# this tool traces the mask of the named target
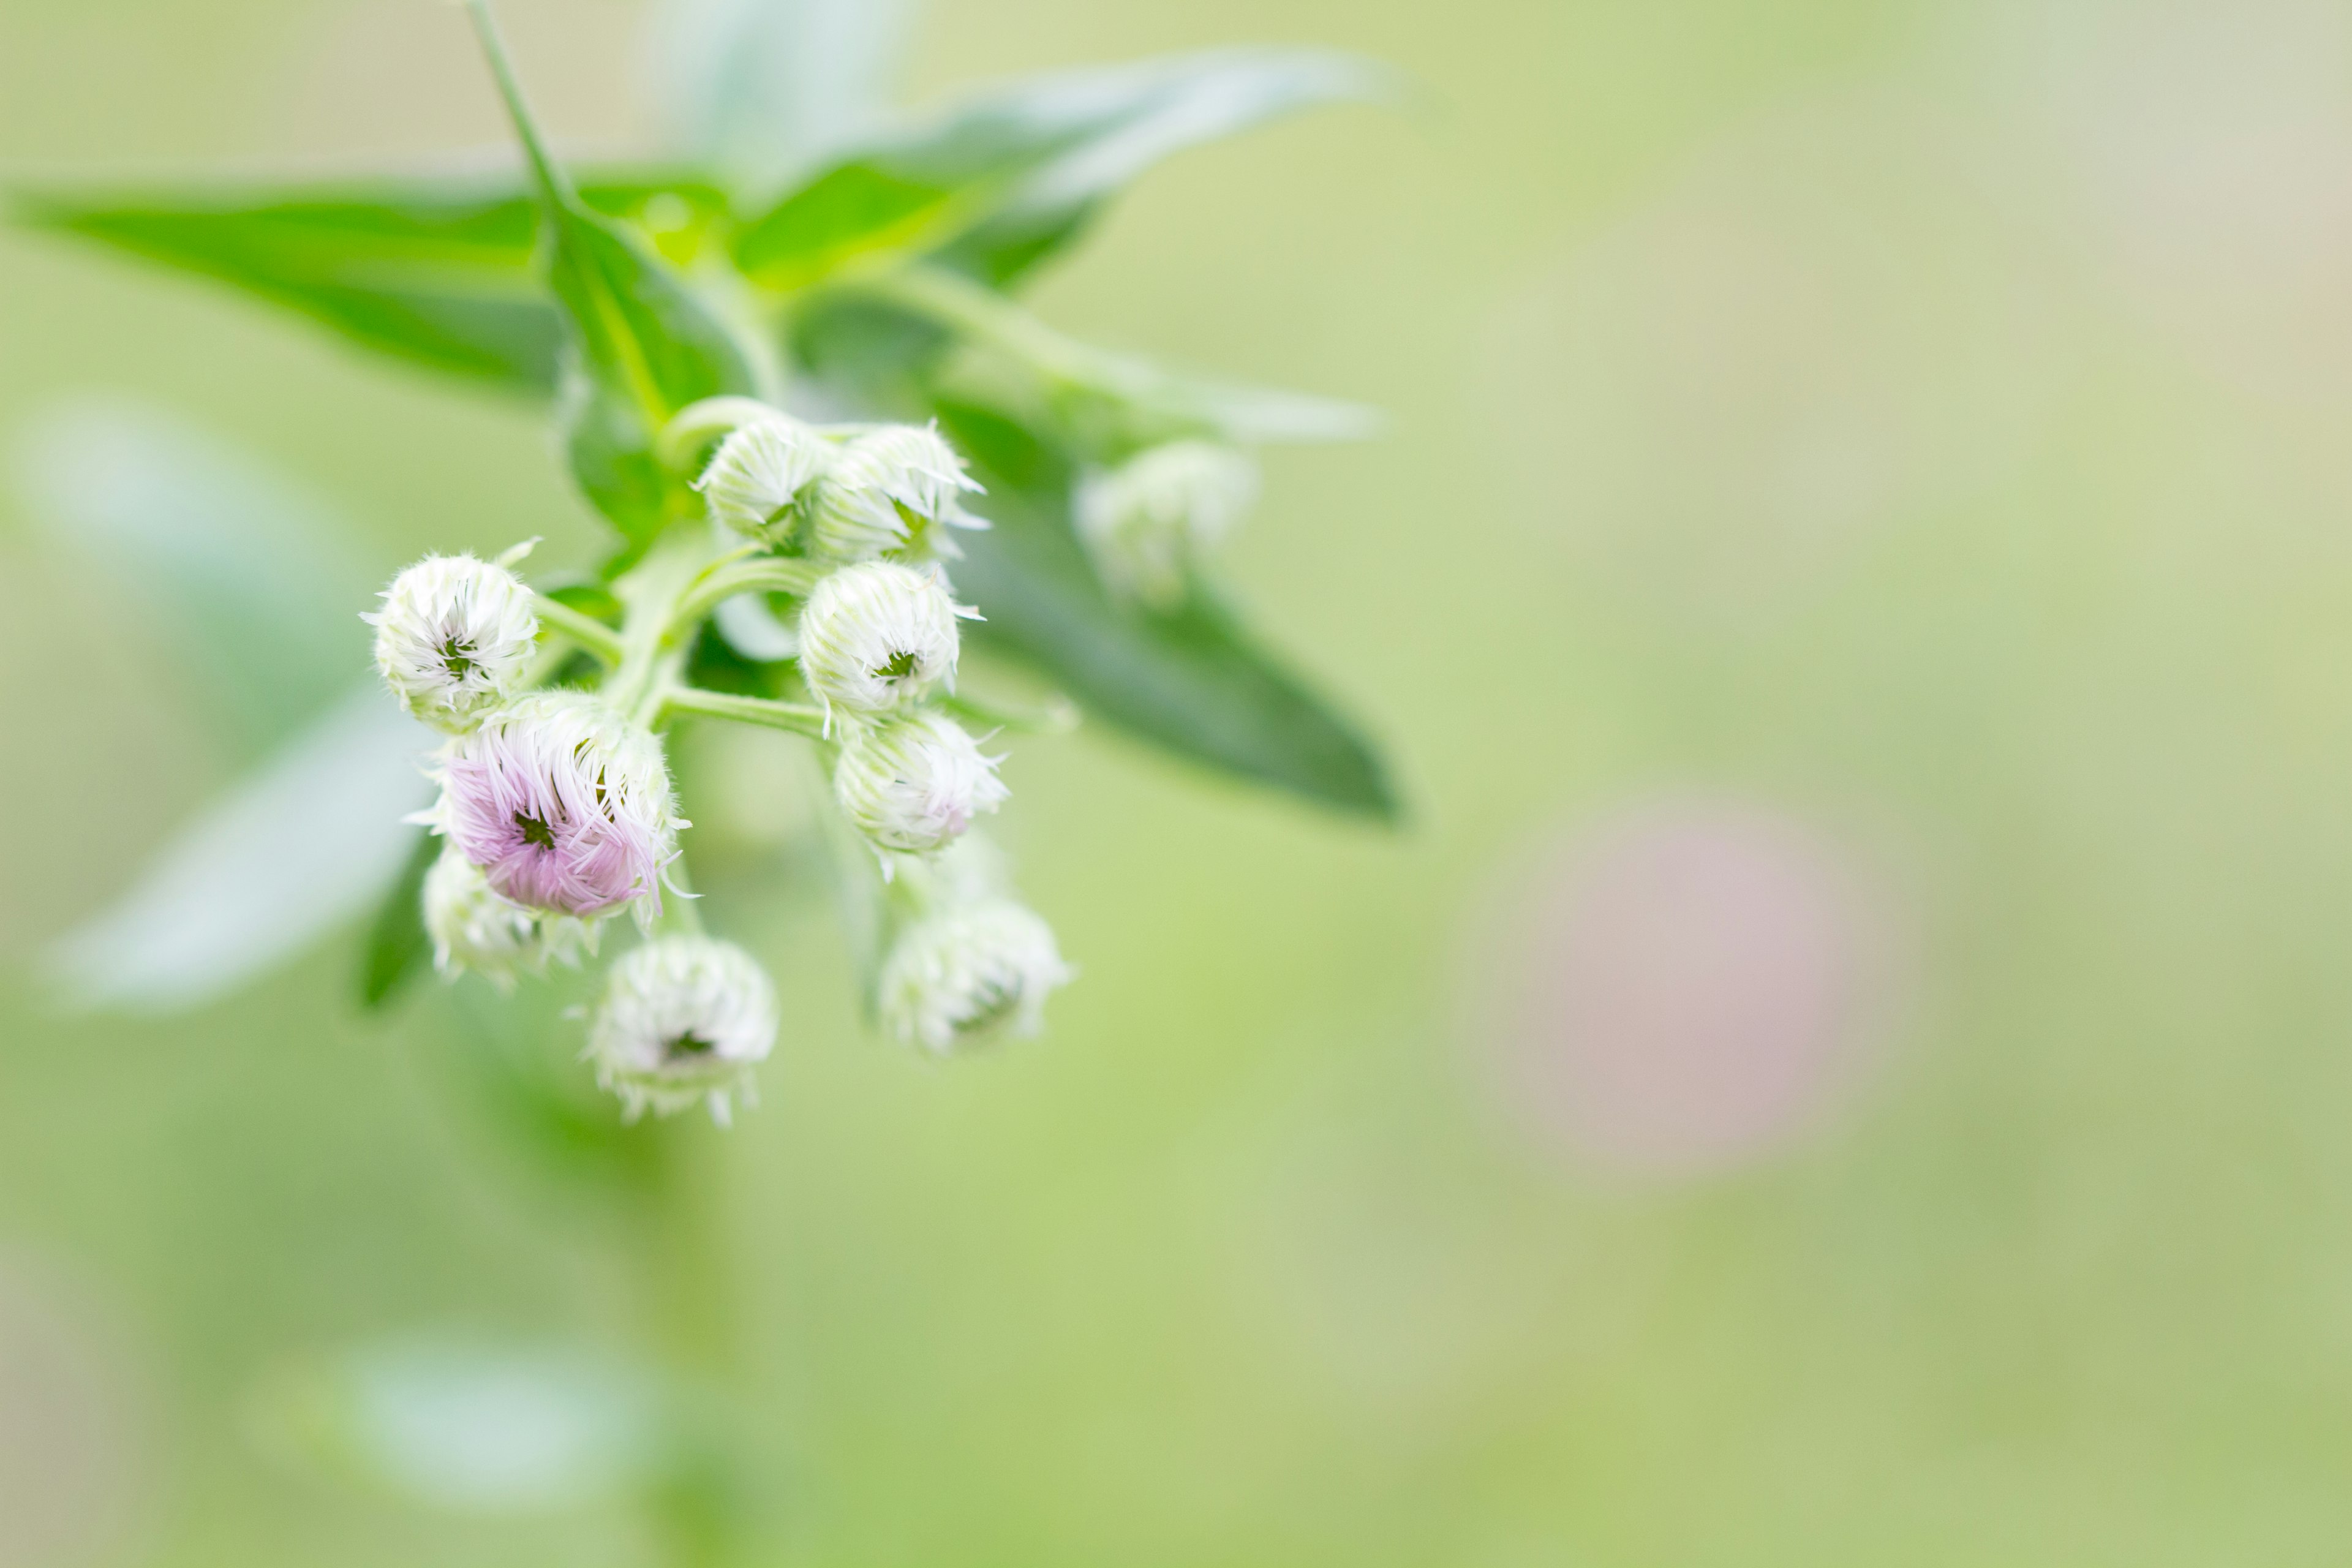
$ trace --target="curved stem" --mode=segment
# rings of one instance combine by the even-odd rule
[[[722,602],[743,593],[771,591],[804,598],[826,573],[826,568],[807,561],[764,556],[724,564],[704,574],[677,602],[666,637],[677,639]]]
[[[677,712],[691,713],[778,729],[820,740],[825,735],[825,714],[816,706],[711,691],[688,686],[674,686],[664,691],[658,714]]]
[[[566,638],[610,667],[621,664],[625,651],[622,636],[597,620],[542,594],[536,595],[535,610],[544,628]]]
[[[1049,374],[1079,383],[1099,378],[1101,368],[1097,353],[1049,326],[1018,304],[985,286],[945,268],[917,264],[845,279],[834,287],[879,298],[903,306],[1003,350]]]
[[[627,609],[621,661],[604,690],[606,700],[636,723],[651,724],[666,687],[673,681],[684,658],[670,632],[677,607],[708,560],[713,545],[708,537],[691,530],[674,530],[617,585]]]

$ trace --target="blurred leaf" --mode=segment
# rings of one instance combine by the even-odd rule
[[[882,110],[885,87],[903,51],[912,5],[906,0],[667,0],[654,15],[655,99],[675,143],[699,161],[720,168],[747,189],[770,191],[780,179],[867,131]]]
[[[937,395],[996,408],[1094,463],[1115,464],[1148,446],[1194,437],[1245,445],[1362,440],[1381,427],[1377,411],[1345,402],[1189,375],[1072,339],[1048,325],[1017,301],[970,279],[927,263],[841,285],[795,318],[794,350],[812,371],[877,407],[903,406]]]
[[[473,0],[471,14],[526,156],[546,229],[544,271],[569,328],[560,384],[562,416],[574,478],[590,500],[627,538],[630,553],[640,552],[673,517],[688,510],[690,494],[666,474],[654,448],[661,429],[679,408],[705,397],[755,390],[751,361],[728,327],[661,261],[616,226],[586,207],[547,151],[483,0]]]
[[[745,226],[736,238],[738,264],[758,283],[782,290],[805,287],[865,257],[940,251],[943,261],[1003,287],[1074,238],[1101,201],[1163,156],[1312,104],[1373,95],[1381,79],[1362,62],[1316,50],[1226,50],[1031,79],[845,157]]]
[[[360,993],[362,1005],[372,1009],[383,1005],[423,967],[434,950],[423,921],[422,892],[425,877],[441,852],[441,839],[419,827],[404,865],[381,901],[363,948],[360,974]]]
[[[931,377],[931,394],[992,407],[1031,427],[1050,432],[1061,445],[1094,463],[1115,464],[1150,446],[1192,437],[1246,446],[1321,444],[1365,440],[1378,432],[1383,421],[1377,410],[1339,400],[1196,376],[1071,340],[1029,317],[1027,353],[1006,353],[982,341],[943,364]],[[1025,314],[1015,302],[990,294],[993,309]]]
[[[464,1513],[537,1513],[604,1503],[661,1479],[677,1441],[660,1389],[647,1375],[604,1357],[563,1349],[486,1343],[455,1337],[390,1342],[282,1368],[264,1384],[255,1404],[257,1436],[276,1453],[433,1508]]]
[[[1260,48],[1219,50],[1035,78],[1015,96],[1029,124],[1086,127],[993,214],[944,248],[937,259],[1001,288],[1009,286],[1080,236],[1108,198],[1165,157],[1318,104],[1381,99],[1393,91],[1387,71],[1364,60],[1322,50]]]
[[[175,835],[137,885],[110,907],[58,941],[50,955],[69,999],[80,1004],[166,1012],[221,996],[299,951],[362,909],[396,872],[412,847],[403,816],[425,804],[430,791],[416,763],[434,738],[370,683],[338,705]]]
[[[555,386],[562,321],[531,268],[541,225],[537,201],[514,176],[373,181],[323,187],[281,187],[98,195],[39,192],[20,195],[16,207],[21,221],[89,237],[165,264],[219,279],[300,313],[367,347],[430,366],[544,393]],[[581,201],[598,212],[632,222],[672,259],[685,265],[729,216],[724,193],[689,176],[651,171],[592,181],[582,186]]]
[[[94,401],[57,406],[30,421],[15,442],[15,476],[28,511],[82,558],[98,565],[158,623],[159,638],[209,700],[237,723],[255,753],[281,740],[328,705],[366,665],[368,639],[357,612],[366,574],[334,546],[346,526],[323,503],[303,494],[257,461],[166,414],[128,404]]]
[[[1118,605],[1107,596],[1068,521],[1069,472],[1061,459],[1017,426],[984,410],[942,403],[940,416],[988,488],[986,513],[995,526],[963,542],[968,558],[955,565],[955,583],[988,616],[968,633],[978,646],[998,647],[1035,666],[1095,715],[1181,755],[1339,808],[1392,821],[1399,810],[1379,758],[1355,731],[1252,644],[1226,611],[1200,599],[1170,615]]]

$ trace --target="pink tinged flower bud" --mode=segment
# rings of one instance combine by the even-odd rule
[[[816,498],[818,482],[833,465],[837,450],[830,441],[807,426],[781,415],[738,427],[721,443],[695,487],[705,495],[712,518],[731,530],[773,547],[793,540]]]
[[[551,963],[577,963],[583,952],[594,951],[599,927],[576,918],[527,909],[505,900],[491,889],[483,873],[453,847],[447,847],[427,875],[422,893],[425,927],[434,945],[436,969],[451,979],[467,971],[480,974],[502,990],[511,990],[520,972],[543,973]]]
[[[722,1126],[730,1119],[730,1097],[737,1089],[752,1099],[751,1068],[771,1054],[778,1031],[778,1010],[772,984],[759,965],[738,945],[697,935],[670,935],[631,950],[611,967],[604,997],[592,1024],[587,1057],[595,1063],[600,1086],[620,1096],[632,1121],[649,1108],[665,1116],[702,1102]]]
[[[508,570],[468,555],[430,556],[404,570],[383,594],[383,608],[361,617],[376,628],[374,660],[388,687],[414,716],[454,734],[467,731],[514,690],[534,650],[539,629],[531,591]]]
[[[880,979],[878,1001],[883,1022],[897,1037],[942,1052],[999,1034],[1033,1035],[1039,1030],[1047,995],[1075,976],[1061,958],[1050,928],[1034,912],[1005,899],[986,899],[973,904],[947,907],[915,922],[901,934],[887,958]]]
[[[865,561],[885,553],[918,557],[960,554],[942,528],[986,528],[985,521],[963,510],[962,497],[982,488],[968,476],[961,458],[934,426],[887,426],[858,437],[843,448],[820,486],[812,514],[811,548],[814,553],[845,562]]]
[[[977,814],[995,811],[1010,793],[994,772],[1002,758],[983,755],[972,737],[954,721],[935,711],[920,710],[850,728],[834,772],[836,797],[850,820],[878,847],[917,855],[936,851],[964,832]]]
[[[804,604],[799,621],[802,676],[830,714],[836,708],[858,713],[886,711],[910,702],[944,681],[951,690],[960,651],[959,617],[974,617],[977,612],[955,605],[937,568],[876,561],[843,568],[820,581]]]
[[[675,832],[687,825],[677,817],[661,744],[649,731],[629,725],[596,699],[582,693],[554,692],[524,697],[445,746],[436,772],[442,798],[420,818],[442,831],[498,896],[529,909],[583,917],[601,916],[634,900],[641,924],[659,912],[661,875],[677,854]]]

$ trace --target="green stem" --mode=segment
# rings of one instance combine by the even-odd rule
[[[669,1561],[679,1568],[721,1568],[746,1561],[745,1498],[729,1396],[739,1377],[740,1326],[724,1195],[727,1190],[720,1137],[699,1118],[681,1117],[644,1129],[649,1157],[639,1256],[646,1337],[661,1345],[686,1413],[682,1449],[648,1500]]]
[[[503,100],[549,205],[568,204],[575,199],[569,181],[547,152],[519,83],[502,37],[485,0],[466,0],[468,14]]]
[[[777,729],[821,740],[825,732],[825,713],[816,706],[712,691],[688,686],[674,686],[664,690],[659,714],[677,712],[692,713]]]
[[[873,296],[907,308],[1003,350],[1052,374],[1084,383],[1099,376],[1098,354],[1055,331],[1017,303],[978,282],[944,268],[917,264],[845,279],[838,289]]]
[[[615,667],[623,661],[625,650],[623,637],[607,626],[541,593],[536,596],[535,610],[543,626],[572,642],[607,665]]]
[[[827,570],[813,562],[773,557],[764,557],[718,564],[689,585],[672,614],[669,637],[678,637],[726,600],[749,592],[777,592],[805,598]]]
[[[626,607],[620,663],[603,690],[607,701],[637,724],[651,725],[666,687],[675,683],[684,656],[671,632],[677,606],[716,549],[709,536],[698,529],[673,529],[616,587]]]

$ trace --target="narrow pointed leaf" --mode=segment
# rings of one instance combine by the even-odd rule
[[[305,948],[362,910],[395,874],[412,847],[402,816],[425,805],[430,792],[416,763],[433,739],[369,680],[176,834],[142,878],[119,901],[60,940],[50,956],[68,998],[79,1005],[161,1012],[190,1007],[226,994]]]
[[[1074,238],[1103,199],[1168,154],[1313,104],[1372,96],[1381,89],[1379,74],[1351,58],[1317,51],[1263,49],[1215,52],[1034,78],[860,150],[835,163],[742,229],[737,239],[737,261],[755,281],[777,289],[801,289],[865,258],[929,252],[996,285],[1009,284]]]
[[[527,1515],[583,1508],[651,1482],[667,1463],[676,1428],[661,1383],[642,1370],[564,1345],[499,1343],[468,1334],[442,1333],[373,1343],[337,1356],[292,1359],[273,1369],[251,1401],[256,1436],[277,1456],[413,1504],[467,1515]]]
[[[569,330],[560,386],[565,442],[580,489],[639,553],[669,521],[691,509],[691,493],[663,470],[653,446],[677,408],[723,393],[751,393],[753,369],[730,329],[656,256],[586,205],[546,149],[484,0],[470,0],[469,11],[520,142],[546,234],[542,267]]]
[[[19,222],[88,238],[175,268],[216,279],[307,317],[354,343],[404,360],[527,391],[553,389],[563,324],[532,267],[542,220],[533,193],[513,174],[356,182],[332,186],[225,187],[173,191],[25,194],[15,202]],[[728,220],[727,200],[717,188],[687,177],[650,170],[591,180],[579,192],[586,206],[646,236],[667,258],[684,265]]]
[[[190,683],[190,696],[259,755],[331,703],[366,667],[368,637],[356,612],[364,600],[369,574],[339,547],[346,527],[335,510],[255,458],[164,411],[117,399],[63,402],[35,416],[13,441],[11,479],[28,515],[119,591],[126,614],[172,651],[174,669]]]
[[[362,948],[358,988],[362,1005],[371,1009],[381,1008],[423,970],[434,949],[424,923],[422,897],[425,879],[441,851],[441,839],[424,828],[415,828],[405,860],[379,903]]]
[[[687,510],[690,494],[666,474],[654,450],[661,429],[679,408],[709,396],[755,391],[752,363],[729,327],[656,254],[585,205],[547,151],[483,0],[470,0],[469,10],[524,152],[545,231],[543,270],[567,323],[567,353],[559,386],[573,477],[591,500],[640,552],[668,521]]]

